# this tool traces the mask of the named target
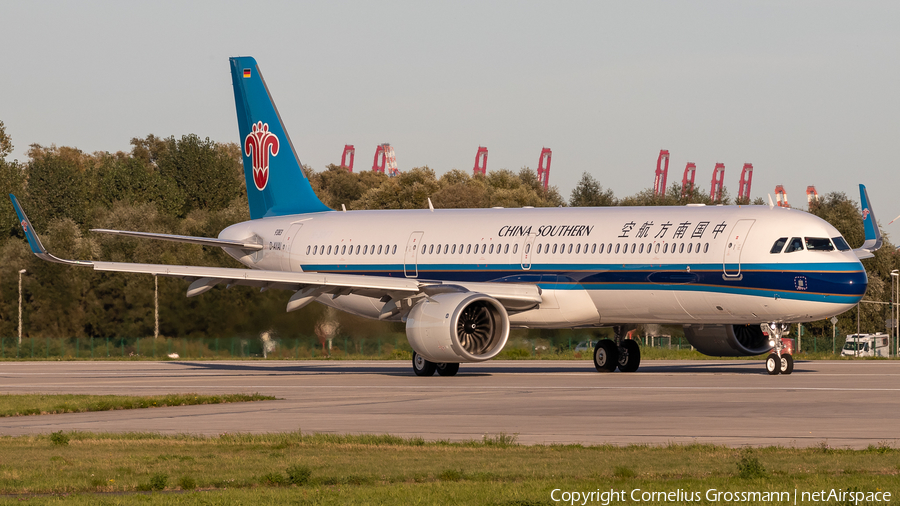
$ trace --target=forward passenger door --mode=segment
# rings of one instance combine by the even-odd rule
[[[741,270],[740,260],[743,245],[755,220],[749,219],[744,219],[737,222],[730,232],[725,247],[723,262],[723,272],[725,277],[736,277],[740,276]]]

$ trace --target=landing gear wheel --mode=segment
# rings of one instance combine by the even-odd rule
[[[618,364],[618,350],[616,344],[611,340],[607,339],[603,339],[596,344],[593,356],[594,365],[598,372],[613,372],[616,368]]]
[[[437,366],[434,362],[430,362],[420,355],[413,351],[413,356],[412,361],[414,372],[417,376],[431,376],[435,373]]]
[[[780,369],[780,373],[784,375],[788,375],[792,373],[794,365],[792,355],[788,354],[782,354],[781,357]]]
[[[771,353],[767,358],[765,363],[766,369],[769,375],[778,375],[781,371],[781,361],[776,353]]]
[[[640,349],[637,343],[633,340],[630,339],[622,341],[622,345],[618,350],[618,369],[622,372],[633,372],[637,370],[640,364]]]
[[[461,364],[457,363],[435,363],[437,373],[441,376],[455,376],[459,370]]]

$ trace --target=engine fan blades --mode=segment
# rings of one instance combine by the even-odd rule
[[[494,335],[495,324],[494,317],[487,305],[482,302],[476,302],[467,307],[460,316],[457,325],[457,333],[460,343],[466,351],[475,355],[482,354],[488,351]]]

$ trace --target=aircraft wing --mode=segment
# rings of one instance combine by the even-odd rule
[[[187,291],[187,297],[196,296],[224,283],[228,286],[251,286],[263,289],[286,289],[295,291],[287,306],[288,311],[299,309],[319,296],[330,295],[334,298],[345,295],[354,294],[378,299],[384,305],[382,318],[390,318],[409,310],[419,299],[444,292],[478,292],[495,298],[510,311],[522,311],[536,307],[542,300],[540,288],[533,284],[467,282],[450,284],[441,282],[415,279],[333,273],[291,272],[254,269],[76,260],[62,259],[48,253],[14,195],[10,195],[13,204],[33,253],[43,260],[71,265],[90,267],[97,271],[139,273],[181,278],[192,282]]]
[[[108,229],[91,229],[92,232],[102,233],[122,236],[143,238],[204,245],[207,246],[226,247],[249,251],[257,251],[262,250],[264,246],[261,244],[223,239],[167,234],[143,232],[114,230]]]

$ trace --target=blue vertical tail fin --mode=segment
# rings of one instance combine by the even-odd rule
[[[326,211],[332,210],[318,199],[302,170],[302,166],[254,58],[250,57],[232,57],[230,61],[246,183],[251,219]]]
[[[874,257],[874,251],[878,250],[883,244],[882,235],[878,226],[865,186],[861,184],[859,185],[860,193],[860,204],[865,235],[865,243],[854,251],[860,259]]]

